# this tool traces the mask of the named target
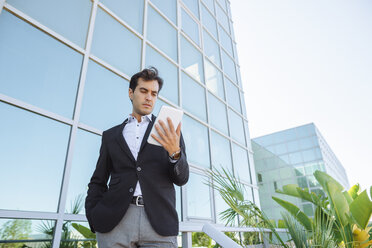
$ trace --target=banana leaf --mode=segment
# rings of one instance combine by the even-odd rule
[[[355,199],[358,195],[360,189],[360,185],[358,184],[356,184],[350,188],[348,192],[352,198],[353,199]]]
[[[295,205],[289,202],[276,197],[272,197],[272,199],[276,201],[277,203],[283,207],[299,221],[307,230],[311,230],[312,228],[312,220],[303,212]]]
[[[83,236],[88,239],[95,239],[96,237],[96,236],[93,232],[92,233],[90,229],[82,225],[76,223],[72,223],[72,226]]]
[[[372,203],[368,196],[367,191],[365,190],[360,194],[358,195],[350,205],[350,211],[352,215],[352,217],[356,220],[356,224],[360,227],[358,228],[364,229],[367,227],[370,217],[371,219],[372,207]]]

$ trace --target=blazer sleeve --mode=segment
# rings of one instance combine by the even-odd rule
[[[182,186],[186,184],[189,178],[189,166],[187,161],[186,150],[185,144],[183,138],[182,134],[181,132],[180,143],[181,153],[179,158],[176,163],[169,162],[170,164],[169,174],[171,179],[173,183],[179,186]]]
[[[102,198],[105,191],[107,191],[107,182],[109,177],[112,164],[108,151],[107,147],[105,131],[104,133],[103,131],[99,157],[93,174],[88,185],[88,189],[87,196],[85,202],[86,217],[87,217],[89,223],[91,223],[91,211]],[[90,224],[93,233],[94,231]]]

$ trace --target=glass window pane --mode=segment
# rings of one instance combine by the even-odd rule
[[[215,19],[209,11],[202,5],[202,23],[209,32],[216,38],[218,37],[217,34],[217,30],[216,21]]]
[[[205,90],[204,88],[184,73],[182,71],[182,84],[183,108],[198,117],[205,121],[206,121],[206,109]]]
[[[177,61],[177,31],[157,12],[150,6],[148,7],[147,28],[147,38],[156,46],[167,54],[171,58],[175,61]]]
[[[182,131],[184,139],[186,145],[187,155],[188,162],[207,168],[211,167],[210,166],[209,149],[209,144],[208,131],[207,127],[198,122],[191,118],[184,114],[182,126]]]
[[[175,187],[176,195],[176,209],[179,221],[182,221],[182,210],[181,206],[182,204],[181,197],[182,199],[181,194],[181,187]]]
[[[60,244],[59,248],[73,248],[88,247],[90,248],[97,247],[97,241],[93,238],[85,237],[86,233],[81,229],[84,228],[88,228],[89,230],[89,226],[88,222],[64,221],[63,226],[65,228],[66,232],[62,233],[61,241]],[[76,226],[79,230],[75,229]]]
[[[1,36],[0,43],[0,93],[4,94],[9,96],[67,117],[72,118],[82,62],[82,55],[78,53],[18,18],[4,10],[0,16],[0,32]]]
[[[212,166],[220,171],[222,167],[223,167],[228,170],[232,171],[231,153],[230,148],[230,144],[229,140],[217,133],[213,131],[211,131],[211,148]]]
[[[225,79],[225,83],[227,95],[227,100],[228,104],[236,110],[241,113],[240,97],[239,90],[231,81],[226,78]]]
[[[216,41],[203,29],[203,34],[204,48],[204,52],[205,54],[210,60],[221,68],[221,63],[219,47]]]
[[[20,10],[47,27],[60,34],[81,47],[84,48],[87,35],[92,3],[88,0],[78,1],[74,0],[58,1],[32,0],[33,1],[15,0],[7,0],[8,3]],[[23,37],[26,37],[25,33]]]
[[[157,8],[161,10],[172,22],[176,24],[177,22],[177,1],[171,0],[151,0],[151,2],[155,4]]]
[[[214,0],[203,0],[204,4],[209,8],[209,11],[210,9],[213,14],[214,12]]]
[[[243,119],[237,114],[233,111],[229,109],[229,118],[230,134],[233,139],[239,142],[244,145],[245,145],[245,140],[243,123]]]
[[[232,42],[233,46],[233,52],[234,50],[233,56],[239,65],[238,53],[237,50],[236,43]],[[239,78],[240,71],[238,71],[238,76]],[[239,82],[241,81],[239,80],[238,80]]]
[[[315,129],[313,124],[306,124],[308,125],[301,126],[296,128],[297,136],[298,137],[305,137],[313,135],[315,135]]]
[[[303,162],[301,154],[301,152],[297,152],[295,153],[290,153],[289,156],[291,163],[292,164],[302,163]]]
[[[245,99],[244,96],[243,92],[240,92],[241,107],[243,116],[246,118],[247,118],[246,109]]]
[[[205,185],[207,178],[203,176],[194,173],[190,173],[190,177],[187,186],[186,184],[187,190],[187,216],[192,217],[198,217],[211,218],[211,209],[210,190],[209,186]]]
[[[105,12],[99,8],[98,8],[96,17],[94,35],[92,43],[92,53],[101,59],[130,76],[138,72],[140,68],[141,50],[141,40],[131,32]],[[121,54],[123,56],[117,56]]]
[[[1,198],[0,205],[0,209],[39,211],[56,212],[58,203],[66,156],[67,146],[69,139],[70,126],[12,106],[4,103],[0,103],[0,115],[3,119],[0,123],[0,163],[1,167],[0,176],[0,192]]]
[[[75,202],[80,199],[85,199],[87,191],[87,186],[95,168],[97,162],[101,141],[101,136],[85,131],[78,129],[76,137],[76,141],[74,149],[74,154],[73,158],[67,197],[66,208],[66,213],[83,214],[85,213],[85,209],[80,207],[78,213],[73,212],[73,206]]]
[[[52,241],[54,232],[55,224],[55,220],[43,220],[21,219],[6,219],[0,218],[0,228],[1,240],[7,240],[11,241],[20,240],[20,243],[1,244],[1,247],[5,248],[26,247],[52,247]],[[35,239],[43,240],[39,242],[35,242]],[[25,241],[29,239],[31,241]]]
[[[291,141],[287,143],[288,152],[292,152],[300,150],[298,142],[298,140],[293,140],[295,141]]]
[[[314,153],[314,149],[312,149],[308,150],[302,151],[302,155],[303,155],[304,162],[307,162],[312,161],[316,159],[316,154]]]
[[[235,65],[234,61],[222,50],[222,59],[224,72],[235,82],[237,82],[236,72]]]
[[[138,32],[142,34],[143,18],[144,1],[122,0],[100,0],[100,1],[119,17],[128,24],[132,27]]]
[[[245,182],[251,183],[251,178],[249,164],[248,160],[247,151],[241,147],[233,143],[233,161],[235,176],[237,176],[241,179],[247,181]]]
[[[231,39],[224,29],[219,25],[218,24],[220,38],[220,42],[221,44],[230,55],[233,56],[233,50],[232,43]]]
[[[226,105],[216,98],[216,97],[209,93],[208,96],[209,117],[209,123],[215,128],[219,130],[225,134],[228,135],[227,117],[226,106]]]
[[[229,21],[227,16],[218,4],[216,4],[216,8],[217,16],[218,21],[222,24],[225,29],[229,32]]]
[[[159,94],[162,96],[175,103],[178,104],[178,71],[177,67],[151,47],[146,45],[146,67],[153,66],[157,68],[159,72],[160,77],[164,80],[163,86]]]
[[[182,30],[198,45],[200,45],[199,40],[199,27],[197,23],[189,16],[183,8],[182,9]]]
[[[244,121],[244,125],[246,138],[246,143],[249,150],[252,150],[252,146],[251,141],[250,134],[248,126],[248,122],[246,121]]]
[[[214,66],[207,60],[205,60],[205,64],[206,82],[207,88],[212,92],[218,96],[223,99],[225,99],[224,88],[222,78],[222,73]]]
[[[132,106],[128,96],[129,83],[124,79],[92,61],[89,61],[87,76],[84,91],[81,113],[80,122],[101,130],[105,130],[115,125],[122,123],[127,116],[132,110]]]
[[[215,202],[216,220],[217,223],[221,224],[225,224],[227,222],[223,220],[222,219],[221,213],[226,210],[230,208],[228,204],[226,203],[218,192],[219,191],[213,191],[215,192],[214,196]]]
[[[189,42],[182,36],[181,39],[181,53],[182,55],[181,60],[181,64],[184,69],[198,80],[204,83],[204,75],[202,61],[202,56],[200,52]]]
[[[200,1],[196,0],[182,0],[185,4],[191,11],[195,16],[196,17],[199,19],[199,9],[198,4],[199,4],[198,2]]]

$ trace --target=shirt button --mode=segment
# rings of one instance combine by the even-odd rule
[[[130,187],[129,192],[133,192],[133,188],[131,188]]]
[[[137,167],[137,171],[141,171],[141,167]]]
[[[135,137],[138,139],[139,139],[139,137]]]

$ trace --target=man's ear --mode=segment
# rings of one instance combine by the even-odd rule
[[[133,95],[133,90],[130,88],[129,87],[128,94],[131,101],[132,101]]]

